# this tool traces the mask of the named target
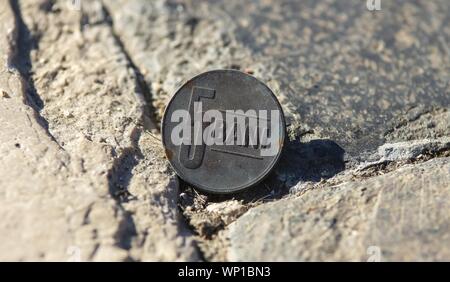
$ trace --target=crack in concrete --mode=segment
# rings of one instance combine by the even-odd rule
[[[226,243],[222,237],[223,233],[227,231],[229,224],[225,224],[222,220],[215,218],[218,216],[208,212],[208,205],[214,203],[210,201],[209,196],[200,194],[188,187],[183,193],[182,200],[179,204],[181,212],[189,224],[189,226],[198,236],[197,240],[200,245],[199,250],[202,254],[202,258],[207,261],[211,260],[215,260],[222,254],[226,253]],[[395,171],[407,165],[423,163],[432,159],[450,156],[450,148],[443,148],[435,151],[431,150],[425,150],[418,156],[411,159],[399,160],[381,160],[373,162],[362,168],[349,168],[326,180],[317,182],[294,194],[287,194],[279,198],[274,198],[272,202],[263,200],[252,203],[244,203],[246,211],[237,215],[233,221],[237,220],[246,212],[255,207],[283,199],[300,197],[308,191],[316,189],[322,189],[327,187],[336,186],[351,181],[359,181]],[[211,255],[211,247],[216,253]],[[183,203],[183,201],[191,201],[191,203]],[[232,201],[229,198],[226,202]]]
[[[110,194],[116,201],[119,208],[124,214],[124,220],[120,223],[123,228],[119,228],[117,236],[118,246],[129,251],[131,247],[131,242],[137,235],[135,223],[132,214],[123,207],[122,203],[134,199],[134,196],[129,192],[128,187],[132,177],[133,177],[132,170],[139,162],[143,157],[142,151],[139,146],[139,139],[144,130],[155,130],[159,132],[159,128],[156,127],[155,111],[152,104],[152,95],[143,75],[128,53],[120,37],[116,32],[114,28],[114,22],[107,7],[101,1],[101,8],[104,15],[104,21],[108,26],[115,42],[124,56],[128,65],[132,70],[136,79],[137,88],[134,92],[142,103],[142,116],[143,128],[136,126],[133,130],[131,137],[132,144],[130,148],[125,148],[119,157],[115,159],[112,169],[110,169],[108,174],[109,190]]]
[[[25,89],[24,93],[25,103],[33,109],[34,109],[35,116],[34,117],[43,128],[48,135],[59,147],[61,150],[65,150],[59,143],[49,130],[48,122],[40,113],[44,106],[44,103],[40,97],[36,89],[31,75],[32,71],[32,64],[30,54],[33,46],[38,44],[35,38],[32,38],[30,31],[23,19],[20,7],[19,1],[9,0],[9,4],[14,14],[16,23],[15,26],[16,29],[14,38],[15,42],[13,49],[13,54],[9,61],[10,65],[8,67],[16,70],[20,75],[22,79],[21,82]]]
[[[139,100],[143,101],[142,113],[143,128],[136,126],[132,135],[132,146],[124,150],[121,155],[115,161],[113,167],[109,173],[109,177],[110,193],[117,203],[119,208],[125,213],[123,224],[125,228],[118,237],[119,246],[127,250],[131,249],[131,242],[137,235],[136,228],[132,214],[123,207],[122,203],[134,199],[134,197],[128,190],[129,184],[133,176],[132,172],[133,168],[137,166],[140,160],[144,158],[143,153],[139,145],[139,139],[145,130],[160,132],[157,126],[156,113],[152,103],[152,93],[141,71],[133,61],[122,40],[115,30],[114,26],[114,22],[107,7],[102,0],[101,7],[105,17],[105,22],[109,27],[115,42],[119,47],[121,52],[125,57],[128,64],[135,76],[138,88],[135,92]],[[186,218],[182,215],[178,223],[181,230],[183,225],[187,226],[186,222]],[[204,257],[201,249],[197,246],[196,249],[198,254],[201,259]],[[161,140],[150,132],[146,132],[159,141]],[[148,237],[144,234],[144,240]],[[141,246],[145,243],[141,241]],[[197,244],[197,240],[194,240],[195,243]],[[180,229],[180,236],[182,236]]]
[[[122,219],[119,223],[119,227],[117,232],[114,236],[117,246],[126,250],[130,250],[132,238],[136,236],[136,229],[132,214],[122,206],[122,202],[126,201],[129,193],[127,189],[128,184],[132,176],[132,170],[142,156],[138,143],[140,136],[143,131],[142,125],[136,125],[131,135],[132,142],[131,146],[123,149],[120,156],[115,158],[111,169],[108,170],[108,175],[109,191],[111,195],[116,202],[118,211],[123,214]],[[44,129],[49,136],[60,148],[64,150],[49,130],[48,121],[39,113],[44,107],[44,103],[39,95],[34,83],[32,76],[32,62],[30,53],[34,47],[38,45],[37,39],[32,36],[30,31],[23,19],[19,1],[10,0],[9,3],[16,19],[15,45],[14,54],[10,60],[11,64],[9,67],[18,72],[21,76],[26,90],[24,94],[25,103],[34,109],[35,118]],[[137,88],[135,92],[143,104],[142,111],[142,118],[144,129],[155,129],[154,120],[148,105],[152,103],[145,100],[151,95],[146,85],[140,72],[131,60],[118,36],[114,32],[112,22],[107,11],[103,6],[105,15],[105,22],[109,27],[116,43],[119,47],[135,75]],[[99,244],[89,257],[92,259],[95,255],[100,245]]]
[[[114,38],[115,42],[119,47],[121,51],[125,57],[129,65],[133,71],[136,77],[136,81],[138,85],[140,91],[135,91],[139,99],[145,102],[143,108],[143,116],[144,128],[150,130],[155,130],[159,132],[159,129],[156,125],[158,124],[156,120],[156,112],[154,107],[152,103],[152,94],[148,85],[141,71],[137,66],[132,59],[120,37],[116,31],[115,31],[113,19],[106,5],[102,2],[102,10],[105,16],[106,23],[110,26],[111,32]]]

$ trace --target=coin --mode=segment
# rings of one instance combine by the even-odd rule
[[[263,83],[251,75],[235,70],[216,70],[203,73],[191,79],[178,89],[168,104],[163,117],[162,126],[162,140],[168,160],[178,176],[188,183],[201,190],[212,193],[222,194],[238,192],[255,185],[264,179],[271,171],[278,161],[282,151],[286,133],[284,116],[280,105],[272,91]]]

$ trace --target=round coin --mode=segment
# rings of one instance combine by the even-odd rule
[[[165,111],[162,123],[162,139],[168,160],[179,177],[188,183],[206,192],[222,194],[237,192],[255,185],[266,177],[275,166],[281,154],[286,133],[284,116],[280,105],[272,91],[263,83],[251,75],[235,70],[216,70],[203,73],[186,82],[174,95],[170,101]]]

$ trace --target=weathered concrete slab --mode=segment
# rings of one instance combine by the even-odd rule
[[[250,50],[255,60],[266,61],[265,68],[255,74],[272,81],[276,90],[284,94],[295,107],[300,123],[308,125],[316,137],[333,139],[351,155],[357,155],[365,150],[374,149],[385,141],[384,134],[404,124],[407,113],[416,111],[417,117],[435,108],[449,109],[450,105],[449,71],[450,65],[450,29],[448,23],[450,8],[448,1],[382,1],[381,11],[368,11],[365,1],[351,0],[347,1],[278,1],[276,5],[270,1],[255,1],[250,4],[237,1],[222,3],[223,9],[237,24],[237,40]],[[407,134],[403,133],[403,141]]]
[[[268,83],[281,101],[289,120],[296,128],[297,133],[308,138],[333,140],[352,156],[367,150],[372,150],[383,143],[386,138],[397,136],[397,140],[426,138],[425,129],[415,131],[415,137],[410,134],[409,126],[415,127],[414,120],[427,113],[436,114],[450,107],[449,77],[450,59],[450,30],[447,23],[450,6],[447,0],[433,1],[384,1],[381,11],[368,11],[366,3],[358,0],[342,1],[253,1],[249,3],[240,1],[217,1],[213,3],[205,1],[154,1],[150,4],[141,0],[116,0],[105,2],[114,20],[117,32],[149,83],[153,85],[154,105],[161,113],[166,101],[183,81],[195,74],[209,69],[236,67],[254,72],[255,76]],[[416,118],[408,119],[413,114]]]
[[[65,1],[11,1],[13,8],[4,0],[0,22],[3,27],[0,36],[2,58],[1,83],[0,114],[2,128],[0,150],[1,213],[3,218],[0,226],[1,260],[196,260],[196,252],[189,235],[180,224],[176,207],[178,185],[163,160],[159,142],[143,130],[152,126],[145,112],[146,103],[135,72],[115,36],[107,19],[101,1],[84,1],[82,11],[71,10]]]
[[[228,234],[230,242],[227,259],[234,261],[363,261],[369,260],[388,261],[430,261],[441,260],[448,261],[450,257],[450,250],[445,244],[450,238],[450,157],[432,160],[418,165],[406,166],[390,173],[360,181],[346,182],[336,186],[313,189],[300,196],[266,204],[252,209],[230,225]]]
[[[102,0],[82,1],[79,10],[62,0],[2,1],[0,9],[0,213],[4,219],[0,224],[0,260],[172,260],[226,260],[244,260],[366,260],[373,251],[380,250],[384,260],[449,260],[448,250],[442,242],[448,241],[448,163],[450,127],[450,55],[449,2],[445,0],[427,1],[382,1],[382,11],[367,11],[365,1],[244,1]],[[280,101],[288,119],[290,140],[279,166],[271,177],[253,190],[229,198],[211,197],[187,188],[181,195],[175,178],[167,165],[156,131],[167,101],[183,81],[201,72],[218,68],[236,68],[253,74],[271,87]],[[189,226],[184,226],[179,207]]]

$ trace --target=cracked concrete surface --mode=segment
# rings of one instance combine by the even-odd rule
[[[0,215],[0,260],[166,261],[233,260],[367,260],[368,247],[380,248],[383,260],[449,260],[449,217],[450,95],[449,80],[450,4],[446,1],[384,1],[382,12],[368,12],[361,1],[243,1],[109,0],[81,1],[81,10],[73,10],[65,0],[11,0],[0,3]],[[166,104],[177,88],[196,73],[218,68],[235,68],[253,74],[269,85],[281,103],[287,119],[290,139],[279,165],[268,179],[253,189],[231,196],[204,195],[178,180],[167,164],[159,138],[159,123]]]
[[[145,129],[151,129],[150,119],[145,114],[146,102],[139,87],[138,79],[117,42],[99,1],[86,2],[84,12],[70,11],[63,1],[55,3],[51,1],[13,1],[2,4],[2,37],[3,51],[2,89],[9,98],[1,98],[2,135],[1,154],[2,220],[0,245],[3,260],[73,260],[71,250],[77,248],[82,260],[195,260],[197,256],[195,246],[179,218],[175,200],[178,193],[177,181],[163,160],[160,143]]]
[[[449,158],[432,160],[418,165],[405,166],[393,172],[361,181],[352,181],[333,186],[307,191],[300,197],[286,199],[271,203],[252,209],[229,227],[230,245],[228,252],[228,259],[234,261],[367,261],[371,256],[369,247],[377,247],[380,251],[380,261],[421,261],[448,260],[450,253],[445,244],[450,238],[449,222],[450,162]]]

